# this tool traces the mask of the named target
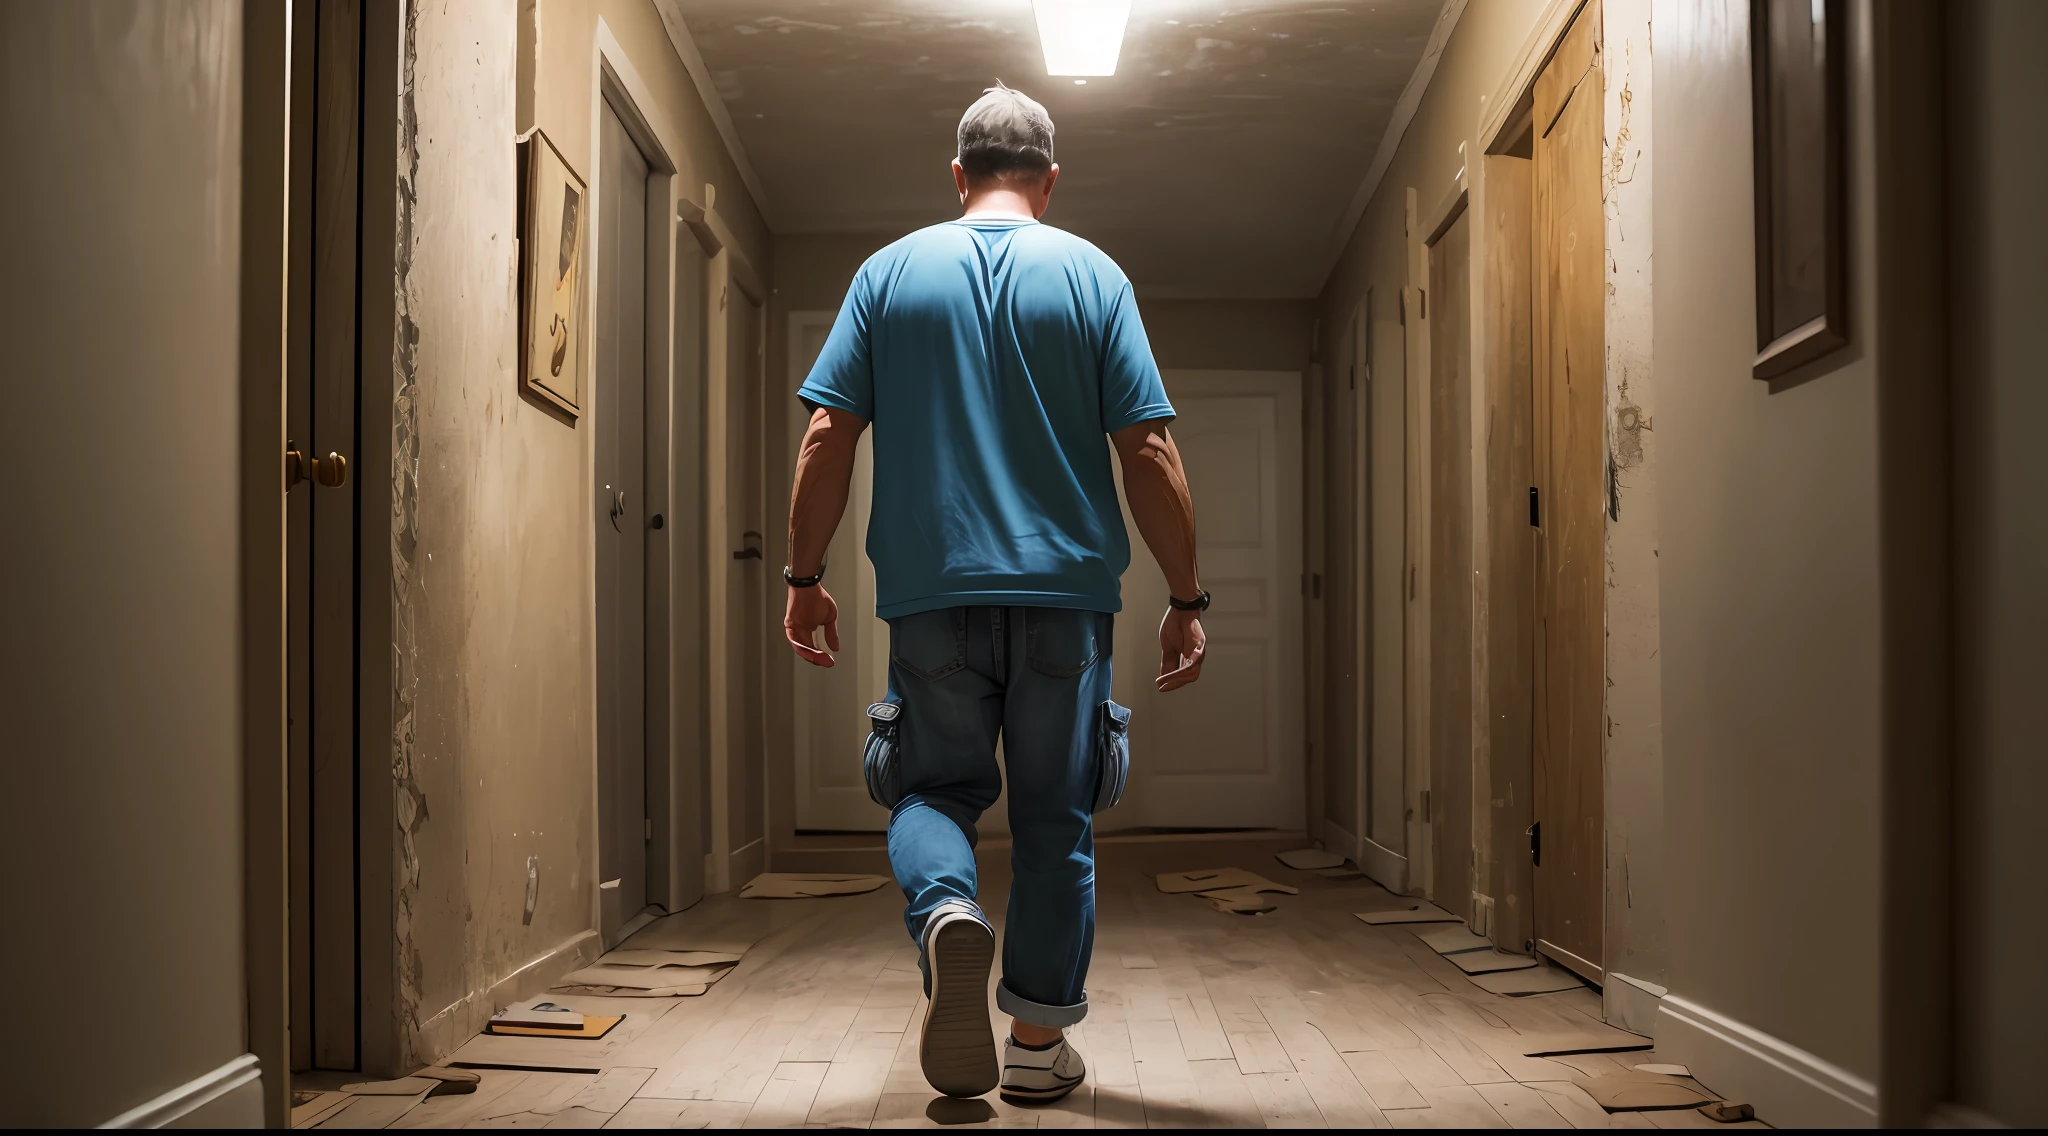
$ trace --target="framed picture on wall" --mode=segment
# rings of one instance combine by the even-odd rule
[[[1844,157],[1845,116],[1842,56],[1847,47],[1842,0],[1751,0],[1757,331],[1758,353],[1753,364],[1753,377],[1772,380],[1847,344],[1844,251],[1846,231]]]
[[[580,412],[583,326],[585,318],[582,284],[589,200],[586,184],[570,167],[543,132],[536,128],[520,145],[520,388],[572,423]]]

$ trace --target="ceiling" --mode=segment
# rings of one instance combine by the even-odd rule
[[[1146,296],[1307,297],[1318,293],[1345,218],[1442,9],[1444,0],[1251,0],[1228,4],[1181,0],[1135,0],[1115,77],[1047,78],[1029,0],[669,0],[684,20],[756,173],[778,233],[900,233],[959,213],[948,169],[959,114],[997,78],[1045,103],[1054,120],[1061,177],[1046,220],[1095,242],[1115,258]]]

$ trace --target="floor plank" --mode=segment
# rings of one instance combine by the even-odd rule
[[[1064,1101],[1024,1110],[991,1095],[967,1102],[941,1098],[925,1083],[918,1056],[924,1006],[915,948],[903,933],[900,896],[889,890],[854,897],[766,902],[715,896],[659,925],[666,941],[743,939],[752,944],[734,970],[699,998],[591,1001],[592,1008],[633,1001],[619,1037],[573,1050],[589,1074],[483,1069],[477,1093],[416,1103],[350,1104],[351,1122],[379,1120],[397,1127],[1335,1127],[1719,1127],[1693,1112],[1607,1114],[1570,1081],[1656,1059],[1650,1052],[1525,1057],[1529,1039],[1582,1032],[1599,1022],[1599,995],[1587,990],[1513,1000],[1484,991],[1403,928],[1366,926],[1350,915],[1388,898],[1368,881],[1335,881],[1274,866],[1272,853],[1301,845],[1299,837],[1104,840],[1097,868],[1098,927],[1088,1016],[1068,1033],[1087,1065],[1087,1081]],[[1155,874],[1213,866],[1241,866],[1301,888],[1265,916],[1219,913],[1198,898],[1157,892]],[[980,861],[981,901],[1002,934],[1010,875],[1007,850],[990,844]]]

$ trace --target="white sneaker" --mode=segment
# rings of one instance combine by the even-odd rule
[[[944,904],[929,917],[924,935],[924,958],[928,1000],[920,1047],[921,1067],[931,1087],[945,1095],[964,1098],[981,1096],[997,1086],[998,1070],[989,1010],[989,979],[994,953],[993,931],[974,909],[964,904]]]
[[[1009,1036],[1005,1041],[1001,1085],[1001,1097],[1011,1104],[1042,1104],[1062,1098],[1081,1084],[1085,1076],[1085,1063],[1064,1037],[1045,1049],[1027,1048]]]

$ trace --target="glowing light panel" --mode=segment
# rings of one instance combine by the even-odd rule
[[[1115,73],[1130,10],[1129,0],[1032,0],[1048,76],[1109,76]]]

